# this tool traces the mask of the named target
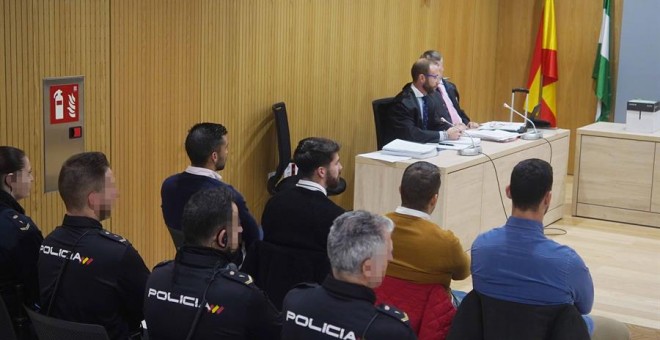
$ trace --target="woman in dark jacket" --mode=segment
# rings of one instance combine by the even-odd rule
[[[25,213],[25,209],[17,202],[29,195],[33,180],[31,164],[28,158],[22,150],[8,146],[0,146],[0,294],[10,314],[14,320],[21,315],[22,304],[32,307],[38,303],[39,291],[38,292],[37,262],[40,246],[43,240],[42,233],[34,222]]]

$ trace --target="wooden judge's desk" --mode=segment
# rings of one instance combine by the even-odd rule
[[[545,226],[560,219],[563,214],[564,194],[569,152],[569,130],[560,129],[554,130],[543,130],[544,139],[529,141],[518,139],[512,142],[501,143],[481,141],[483,155],[473,156],[459,156],[455,150],[444,150],[434,157],[422,160],[432,163],[439,168],[441,176],[441,184],[438,203],[431,219],[442,228],[452,230],[461,241],[464,248],[469,249],[478,234],[504,224],[511,211],[511,201],[507,198],[505,189],[509,182],[513,167],[523,159],[538,158],[548,161],[552,164],[554,175],[551,205],[544,219]],[[354,210],[361,209],[382,214],[394,211],[400,204],[399,188],[403,172],[407,166],[421,160],[413,159],[392,163],[372,159],[358,155],[356,159],[354,198]]]

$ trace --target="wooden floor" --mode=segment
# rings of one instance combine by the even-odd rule
[[[550,236],[557,242],[568,245],[577,251],[590,269],[595,287],[595,303],[591,314],[609,317],[627,323],[656,329],[660,329],[660,229],[591,219],[572,217],[570,211],[572,188],[572,176],[568,176],[567,180],[565,211],[563,218],[550,226],[566,230],[567,234],[559,236]],[[452,282],[452,288],[468,291],[472,288],[471,278],[466,280]],[[553,230],[547,230],[546,234],[557,233]],[[463,245],[466,249],[471,245]]]

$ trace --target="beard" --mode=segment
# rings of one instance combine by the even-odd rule
[[[431,86],[429,82],[425,82],[423,86],[427,93],[428,94],[434,93],[432,92],[435,91],[436,88]]]
[[[339,173],[336,177],[332,176],[327,178],[329,179],[326,180],[326,185],[328,189],[336,189],[340,182],[340,177]]]

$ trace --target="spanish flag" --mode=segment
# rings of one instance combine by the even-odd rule
[[[554,0],[545,0],[542,17],[536,39],[528,81],[529,94],[527,111],[532,112],[532,117],[541,120],[547,121],[552,127],[556,127],[556,119],[557,115],[556,106],[556,84],[558,79],[557,58],[557,44],[555,19]]]

